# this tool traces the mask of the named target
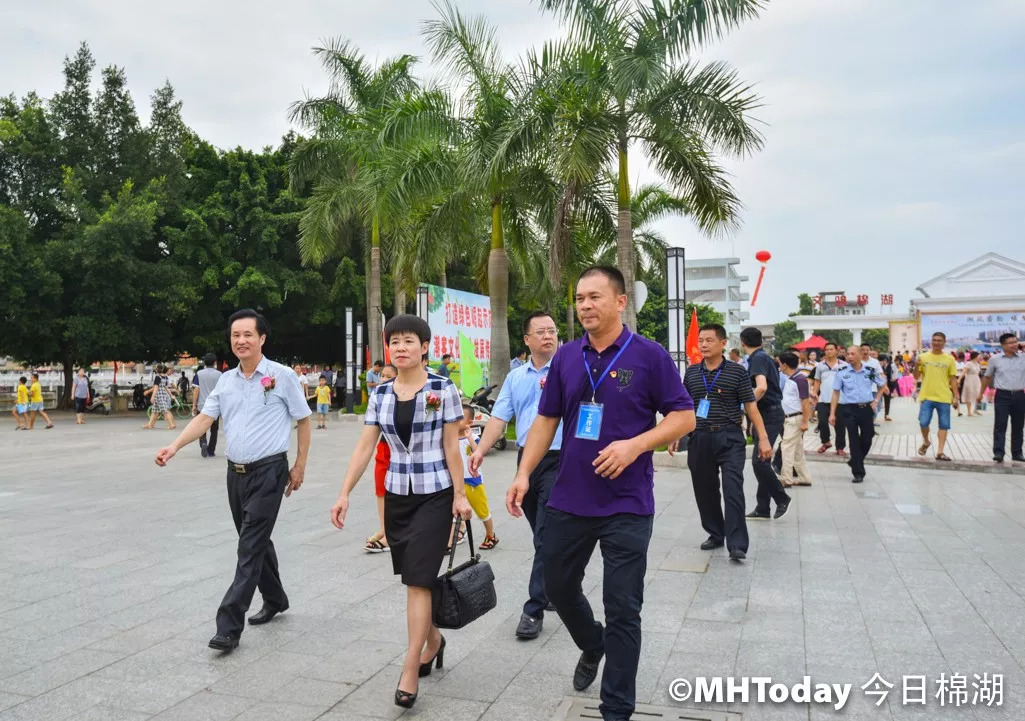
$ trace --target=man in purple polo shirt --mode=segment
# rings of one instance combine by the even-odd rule
[[[515,480],[505,498],[508,511],[519,518],[530,475],[549,449],[560,422],[564,423],[561,465],[549,499],[541,550],[546,592],[582,654],[574,671],[573,688],[584,691],[595,680],[602,657],[608,655],[602,680],[600,710],[605,721],[629,720],[635,708],[636,678],[641,642],[641,612],[646,561],[654,514],[652,451],[694,431],[696,421],[693,402],[683,386],[676,365],[663,347],[630,331],[619,319],[627,304],[623,274],[615,267],[595,266],[583,271],[576,288],[576,312],[587,335],[561,347],[553,358],[535,420],[528,435]],[[597,621],[581,587],[585,569],[598,543],[604,560],[605,628]],[[656,426],[656,413],[665,416]]]

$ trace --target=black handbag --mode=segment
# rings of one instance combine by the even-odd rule
[[[460,629],[496,607],[497,597],[494,581],[495,576],[489,563],[481,560],[480,554],[475,554],[471,526],[467,521],[467,535],[471,557],[469,561],[453,569],[458,535],[462,519],[458,518],[454,526],[452,547],[446,572],[437,578],[432,593],[432,619],[435,626],[445,629]]]

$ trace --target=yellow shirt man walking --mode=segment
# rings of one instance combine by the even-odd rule
[[[935,459],[942,461],[951,461],[944,453],[947,434],[951,426],[951,406],[958,408],[957,364],[952,356],[945,352],[946,338],[942,332],[935,332],[931,339],[931,352],[920,355],[914,371],[914,376],[922,381],[919,397],[921,403],[919,419],[923,441],[917,452],[923,457],[930,446],[930,425],[934,409],[938,418],[938,447]]]

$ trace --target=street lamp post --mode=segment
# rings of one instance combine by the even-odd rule
[[[345,338],[346,360],[346,412],[350,414],[353,413],[353,407],[355,384],[354,348],[353,329],[353,307],[345,307]]]
[[[686,283],[685,248],[671,246],[666,248],[666,263],[668,339],[668,350],[682,377],[687,367],[686,342]]]
[[[361,387],[358,379],[364,369],[364,358],[365,354],[364,341],[364,323],[359,321],[356,325],[356,352],[355,373],[357,381],[357,404],[362,403],[362,396]]]
[[[428,299],[428,289],[426,285],[420,284],[417,289],[416,304],[416,315],[426,322],[429,322],[428,316],[429,314],[428,308],[429,304]]]

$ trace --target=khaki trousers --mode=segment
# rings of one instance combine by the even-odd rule
[[[811,485],[811,478],[806,463],[803,442],[803,434],[801,430],[802,416],[796,416],[784,419],[784,426],[781,443],[782,461],[781,478],[786,482],[791,483],[795,482],[801,485]],[[793,474],[796,470],[797,476],[796,482],[793,478]]]

